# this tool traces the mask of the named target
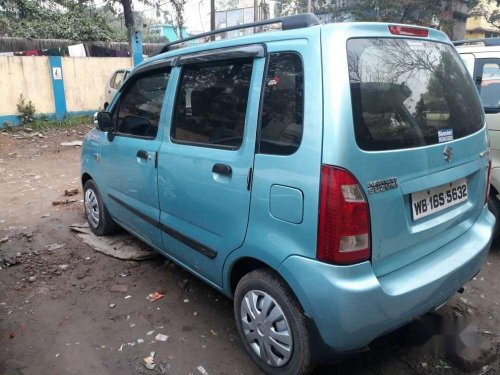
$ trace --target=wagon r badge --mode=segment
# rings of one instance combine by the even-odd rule
[[[453,156],[452,149],[451,147],[447,146],[444,149],[443,153],[444,157],[444,160],[448,162],[451,162],[452,156]]]
[[[384,192],[388,190],[397,188],[398,186],[398,182],[396,177],[392,177],[390,178],[374,181],[372,181],[368,183],[368,191],[370,194]]]

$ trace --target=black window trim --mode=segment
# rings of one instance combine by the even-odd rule
[[[143,65],[128,73],[127,77],[127,81],[132,79],[138,74],[144,73],[153,70],[169,67],[171,68],[183,65],[204,62],[223,60],[230,60],[242,58],[263,58],[267,56],[267,46],[263,43],[258,43],[256,44],[252,44],[207,50],[199,52],[193,52],[165,58]],[[124,88],[124,84],[119,89],[121,90]]]
[[[165,89],[164,100],[168,89],[168,83],[169,83],[172,71],[172,66],[162,64],[161,66],[155,65],[155,69],[149,69],[135,73],[129,76],[124,84],[120,87],[119,91],[121,91],[120,96],[111,110],[113,111],[112,116],[113,117],[115,111],[119,111],[122,99],[122,95],[126,94],[128,89],[136,80],[153,73],[158,72],[163,70],[169,73],[169,75]],[[146,140],[154,140],[157,138],[161,124],[161,113],[163,110],[163,103],[160,113],[160,118],[157,132],[155,137],[135,135],[126,133],[118,132],[117,126],[118,116],[114,119],[113,124],[114,131],[112,136],[118,136],[126,138],[130,138]]]
[[[174,65],[174,58],[166,58],[168,59],[163,59],[141,66],[130,72],[129,73],[127,77],[127,81],[134,79],[136,76],[144,73],[148,73],[152,71],[159,70],[166,68],[170,68],[171,69]]]
[[[236,151],[240,149],[245,139],[246,119],[248,111],[248,99],[247,101],[247,105],[245,113],[245,126],[243,132],[242,142],[238,147],[234,146],[221,145],[215,144],[210,144],[202,142],[197,142],[178,140],[173,138],[173,133],[175,122],[175,113],[177,106],[179,98],[179,93],[181,88],[182,78],[183,71],[185,67],[207,63],[222,61],[232,61],[247,60],[252,61],[252,76],[254,71],[254,58],[250,57],[238,57],[240,58],[226,59],[202,60],[198,62],[194,62],[180,66],[176,90],[172,112],[170,127],[170,132],[169,136],[171,143],[176,144],[197,147],[202,147],[207,148],[224,150],[231,151]],[[250,80],[250,86],[253,84]],[[250,95],[250,87],[249,91],[248,95]]]
[[[227,60],[233,60],[263,58],[267,57],[267,46],[262,42],[257,44],[252,44],[207,50],[199,52],[194,52],[166,58],[164,58],[142,66],[128,73],[118,90],[121,96],[126,89],[141,75],[165,68],[169,68],[171,73],[173,67],[180,67],[179,79],[176,83],[176,90],[173,111],[177,102],[179,88],[183,65],[191,65],[206,62],[211,62]],[[179,141],[172,139],[172,131],[174,122],[172,117],[170,124],[170,140],[174,143],[200,147],[220,149],[235,151],[242,146],[236,148],[231,146],[207,144],[198,142]],[[125,137],[152,140],[157,138],[149,137],[139,136],[116,132],[116,125],[115,127],[115,135]],[[111,110],[115,111],[119,106],[121,99],[120,97]],[[265,74],[263,79],[265,81]]]
[[[480,78],[482,82],[482,74],[484,70],[484,65],[491,63],[496,63],[500,67],[500,58],[490,57],[486,58],[476,57],[474,63],[474,75],[473,79],[476,87],[480,96],[481,96],[481,90],[480,81],[478,85],[478,78]],[[483,105],[483,108],[486,114],[493,114],[500,113],[500,107],[488,107]],[[481,73],[479,70],[482,66]],[[482,103],[482,96],[481,101]]]
[[[299,51],[291,49],[281,50],[277,51],[269,52],[266,57],[266,62],[262,81],[261,92],[259,103],[259,109],[257,127],[256,141],[255,154],[270,155],[278,157],[287,157],[295,154],[300,148],[302,144],[303,136],[304,132],[305,106],[305,98],[306,94],[305,83],[306,82],[305,77],[304,60],[302,55]],[[303,113],[302,123],[303,129],[301,136],[300,142],[298,146],[294,152],[290,154],[279,154],[265,153],[260,151],[261,138],[262,116],[264,101],[266,84],[269,65],[270,56],[273,54],[278,54],[280,53],[288,53],[295,54],[299,57],[301,61],[301,65],[303,76],[303,101],[302,105]]]
[[[221,48],[190,53],[178,56],[174,60],[174,66],[189,65],[207,62],[212,62],[226,60],[252,59],[259,58],[263,58],[267,56],[267,49],[265,44],[251,44],[247,45],[242,45],[234,47]]]

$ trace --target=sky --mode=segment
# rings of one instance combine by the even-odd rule
[[[210,0],[187,0],[185,7],[185,14],[184,16],[187,28],[189,33],[199,33],[210,30]],[[144,11],[144,17],[156,19],[156,12],[153,8],[138,1],[133,1],[134,10],[139,11]],[[160,1],[162,11],[163,10],[169,10],[172,15],[175,14],[168,0]]]

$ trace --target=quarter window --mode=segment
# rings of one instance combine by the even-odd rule
[[[136,136],[150,138],[155,138],[158,130],[161,110],[164,96],[169,76],[169,72],[161,71],[157,71],[137,78],[132,81],[125,90],[121,97],[117,113],[116,127],[118,134]]]
[[[242,143],[252,70],[252,60],[235,60],[188,65],[183,67],[180,86],[175,109],[171,136],[172,140],[196,145],[228,148],[235,149],[239,148]]]
[[[294,153],[298,148],[302,139],[303,127],[304,87],[303,69],[301,57],[295,53],[271,53],[265,83],[260,134],[260,143],[259,152],[268,154],[287,155]]]

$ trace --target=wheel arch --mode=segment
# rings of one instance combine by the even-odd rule
[[[248,273],[260,268],[266,268],[272,271],[284,281],[288,286],[299,302],[304,312],[306,310],[302,300],[301,300],[292,286],[291,281],[286,276],[278,271],[278,269],[267,263],[254,257],[248,256],[244,256],[235,260],[230,266],[226,280],[227,282],[225,290],[227,295],[231,298],[234,298],[234,293],[239,281]]]
[[[85,172],[84,172],[81,177],[82,187],[84,186],[86,182],[93,179],[91,175],[89,173]]]
[[[236,259],[232,264],[229,270],[228,278],[227,291],[231,298],[233,297],[238,283],[244,276],[250,272],[260,268],[267,268],[272,270],[276,272],[276,270],[268,264],[262,261],[252,257],[247,256]]]

